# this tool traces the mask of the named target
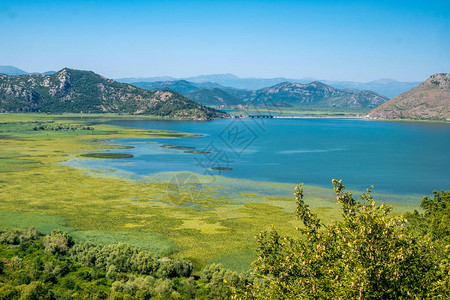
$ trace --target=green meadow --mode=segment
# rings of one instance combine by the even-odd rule
[[[106,244],[125,242],[164,256],[183,257],[192,261],[197,269],[208,263],[220,263],[233,270],[242,271],[250,269],[250,262],[255,259],[256,236],[260,231],[275,226],[282,234],[294,236],[298,234],[294,229],[301,224],[294,219],[295,201],[292,193],[295,186],[287,184],[264,182],[256,182],[219,177],[214,185],[207,184],[207,178],[197,175],[203,184],[203,189],[196,189],[195,184],[176,185],[167,180],[175,175],[168,172],[147,180],[133,180],[124,176],[69,167],[63,164],[66,160],[88,156],[82,159],[115,158],[104,154],[106,148],[120,148],[123,155],[127,155],[126,147],[106,144],[107,140],[122,138],[165,138],[169,139],[190,136],[186,133],[166,131],[132,129],[108,125],[103,123],[114,118],[138,118],[134,116],[98,116],[23,114],[0,114],[0,230],[36,227],[40,232],[47,233],[58,228],[68,232],[78,240]],[[335,196],[332,190],[311,186],[305,186],[305,195],[308,203],[326,223],[336,220],[340,214],[339,208],[334,204]],[[419,203],[420,199],[403,200],[407,196],[379,195],[382,199],[388,199],[395,204],[395,213],[402,213],[418,207],[401,203]]]

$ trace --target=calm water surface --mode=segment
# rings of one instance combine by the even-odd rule
[[[192,171],[213,176],[217,175],[261,181],[292,183],[304,182],[306,184],[330,187],[331,178],[343,179],[345,184],[354,189],[364,189],[373,184],[377,192],[400,194],[430,194],[433,190],[450,189],[450,124],[440,123],[375,121],[340,119],[266,119],[262,120],[242,119],[229,119],[206,122],[164,121],[113,121],[115,125],[148,129],[158,129],[184,131],[201,134],[203,138],[161,139],[136,139],[116,140],[113,144],[133,145],[134,149],[120,150],[114,151],[134,154],[135,158],[124,160],[102,160],[111,167],[139,175],[149,175],[160,172],[173,171]],[[191,147],[211,153],[205,154],[190,154],[183,151],[161,147],[162,144]],[[210,170],[215,167],[230,168],[233,170]],[[95,160],[86,160],[95,168]]]

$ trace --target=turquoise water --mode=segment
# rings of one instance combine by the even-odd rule
[[[434,190],[450,189],[450,124],[442,123],[376,121],[343,119],[228,119],[205,122],[165,121],[113,121],[115,125],[148,129],[158,129],[184,131],[201,134],[203,138],[161,139],[137,139],[115,140],[113,144],[132,145],[135,149],[117,150],[112,151],[134,154],[134,158],[118,160],[101,160],[101,163],[109,168],[126,172],[132,176],[139,176],[171,171],[192,171],[213,177],[219,175],[228,177],[270,182],[297,183],[302,182],[306,184],[329,187],[332,178],[343,179],[344,183],[354,189],[363,190],[373,184],[376,191],[383,193],[428,195]],[[202,154],[186,153],[182,150],[160,147],[164,144],[171,144],[176,146],[193,147],[200,151],[211,152]],[[86,166],[96,168],[97,160],[86,160]],[[219,167],[223,170],[212,170]]]

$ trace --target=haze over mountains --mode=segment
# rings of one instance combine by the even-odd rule
[[[438,73],[431,76],[425,81],[414,88],[394,98],[373,110],[369,115],[371,118],[388,119],[416,119],[439,120],[445,120],[450,121],[450,74],[444,73]]]
[[[59,113],[115,113],[144,114],[201,120],[205,120],[217,118],[226,117],[225,113],[201,105],[177,93],[169,91],[161,91],[155,92],[138,88],[129,84],[121,83],[103,77],[90,71],[82,71],[65,68],[52,75],[33,74],[12,76],[0,74],[0,112],[36,112]]]

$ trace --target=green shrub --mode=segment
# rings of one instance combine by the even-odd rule
[[[368,298],[377,299],[429,298],[448,296],[448,271],[450,267],[448,257],[438,257],[431,239],[425,237],[417,238],[407,232],[405,218],[389,216],[391,208],[383,204],[377,206],[371,195],[370,189],[357,200],[349,193],[345,192],[345,188],[340,181],[333,180],[338,204],[342,206],[342,220],[329,225],[323,224],[303,200],[303,190],[301,185],[296,188],[295,193],[297,201],[297,215],[304,225],[298,238],[283,237],[275,230],[261,233],[258,238],[258,257],[254,264],[256,274],[263,279],[263,283],[256,282],[248,284],[246,288],[235,290],[236,298],[286,299],[302,298],[315,299],[343,298],[360,299]]]

